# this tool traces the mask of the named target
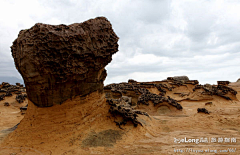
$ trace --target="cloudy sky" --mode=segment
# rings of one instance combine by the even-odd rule
[[[186,75],[191,79],[195,79],[199,80],[201,84],[209,83],[213,84],[220,80],[236,81],[240,76],[240,1],[236,0],[171,0],[87,0],[89,1],[80,0],[0,0],[0,76],[8,76],[21,77],[15,68],[13,59],[11,55],[10,47],[21,29],[26,29],[32,27],[35,23],[60,24],[66,24],[79,23],[98,16],[104,16],[108,18],[112,24],[114,30],[119,37],[119,52],[113,56],[113,61],[106,67],[108,74],[105,84],[121,82],[125,82],[129,79],[134,79],[138,81],[153,81],[166,79],[167,77],[174,76]]]

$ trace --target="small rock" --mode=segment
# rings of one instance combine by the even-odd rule
[[[10,106],[10,105],[7,101],[6,103],[5,101],[4,106]]]
[[[207,105],[211,105],[209,106],[213,105],[212,102],[208,102],[204,104]]]
[[[203,108],[199,108],[197,109],[198,113],[203,112],[201,113],[209,114],[210,113],[207,109]]]

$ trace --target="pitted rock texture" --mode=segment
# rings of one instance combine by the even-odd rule
[[[16,67],[22,76],[25,82],[28,98],[36,105],[40,107],[47,107],[56,104],[60,104],[68,99],[78,95],[84,96],[90,93],[98,90],[99,92],[103,91],[103,83],[107,74],[105,68],[105,66],[112,61],[112,55],[118,51],[118,37],[113,31],[111,23],[104,17],[99,17],[80,23],[76,23],[68,26],[66,25],[50,25],[38,23],[29,29],[20,31],[17,39],[13,43],[11,49],[15,64]]]

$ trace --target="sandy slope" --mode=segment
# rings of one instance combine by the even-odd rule
[[[22,120],[24,116],[22,115],[19,109],[21,107],[26,105],[27,104],[27,100],[20,104],[15,100],[16,95],[15,94],[11,97],[5,97],[5,100],[0,101],[0,143],[6,135],[12,131],[6,130],[13,127]],[[6,102],[9,102],[10,106],[8,107],[4,106],[5,101]]]
[[[198,151],[210,149],[208,153],[197,153],[198,154],[216,154],[210,151],[218,151],[218,154],[240,154],[240,102],[236,100],[229,101],[217,96],[203,100],[197,101],[190,101],[184,100],[180,102],[183,107],[183,111],[179,111],[166,105],[157,107],[142,105],[138,108],[146,111],[151,115],[150,118],[146,116],[140,116],[139,119],[142,123],[143,127],[139,126],[135,128],[130,122],[124,127],[124,131],[114,124],[114,119],[108,112],[109,107],[106,103],[104,95],[95,92],[84,98],[77,97],[60,105],[47,108],[38,108],[29,101],[29,108],[24,118],[16,130],[8,135],[0,145],[0,154],[8,154],[12,153],[23,154],[65,154],[137,154],[181,154],[175,151],[185,151],[184,154],[194,154]],[[22,117],[19,113],[11,116],[9,112],[17,112],[17,109],[1,106],[1,112],[5,110],[6,114],[0,118],[2,127],[1,130],[14,126]],[[236,138],[236,142],[229,143],[225,142],[205,143],[174,143],[174,138],[180,139],[185,137],[188,139],[194,139],[207,138],[210,142],[211,138],[222,138]],[[208,114],[197,113],[197,108],[206,107],[212,113]],[[240,84],[232,83],[230,86],[238,91],[237,99],[240,99]],[[227,149],[230,148],[236,149],[235,153],[230,153]],[[204,105],[211,100],[212,105]],[[228,152],[220,153],[220,150],[227,150]],[[190,150],[195,152],[186,152],[188,148]],[[172,97],[176,94],[167,94]],[[156,89],[151,91],[157,93]]]

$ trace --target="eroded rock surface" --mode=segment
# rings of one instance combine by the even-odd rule
[[[124,129],[120,126],[127,124],[128,121],[131,121],[136,128],[138,125],[138,124],[142,125],[142,123],[137,119],[138,115],[144,115],[149,117],[149,116],[146,112],[138,111],[140,110],[135,110],[130,104],[125,102],[126,97],[122,97],[119,99],[107,99],[107,101],[111,106],[109,110],[109,111],[116,119],[116,115],[120,115],[122,118],[123,119],[119,122],[115,121],[116,125],[118,125],[120,129]],[[129,102],[129,101],[130,100],[126,101]]]
[[[66,25],[50,25],[38,23],[29,29],[20,31],[17,39],[13,43],[11,49],[16,67],[22,76],[26,86],[28,97],[35,105],[42,107],[47,107],[56,104],[60,104],[68,99],[78,95],[84,96],[95,91],[103,91],[103,82],[107,75],[105,67],[112,59],[112,55],[118,51],[118,37],[113,31],[111,23],[103,16],[80,23],[76,23],[68,26]]]

